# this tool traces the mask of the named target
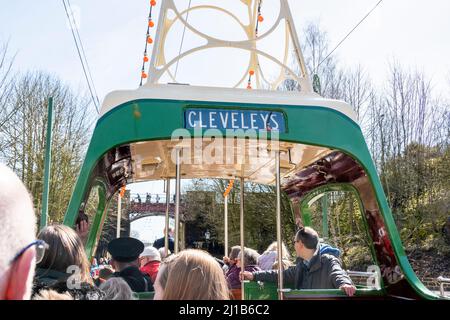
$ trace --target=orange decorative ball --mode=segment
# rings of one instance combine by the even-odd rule
[[[151,6],[155,6],[156,5],[156,1],[155,0],[151,0],[150,3]]]
[[[144,56],[143,60],[144,62],[148,62],[149,60],[148,56]]]
[[[143,79],[147,78],[147,74],[144,72],[142,72],[141,76]]]
[[[263,22],[264,19],[262,15],[259,15],[258,17],[258,21],[261,22]]]
[[[152,44],[153,43],[153,39],[149,36],[148,38],[147,36],[147,43]]]
[[[255,70],[250,70],[249,73],[252,77],[253,76],[255,72],[253,71]]]
[[[154,28],[154,22],[151,20],[149,20],[148,26],[152,28],[153,26]]]

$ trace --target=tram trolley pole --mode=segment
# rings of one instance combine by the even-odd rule
[[[168,236],[169,234],[169,217],[170,197],[170,178],[167,178],[166,181],[166,203],[165,222],[165,230],[164,235],[165,239],[164,246],[165,250],[165,254],[166,258],[168,256],[169,242]]]
[[[179,250],[179,217],[180,195],[180,165],[181,149],[177,147],[176,152],[176,180],[175,193],[176,197],[175,202],[175,241],[174,248],[175,254],[177,254]]]
[[[280,174],[281,176],[280,169],[280,150],[276,150],[275,158],[276,182],[276,229],[277,235],[278,271],[278,295],[280,300],[283,300],[283,274],[282,253],[282,245],[281,222],[281,181]]]
[[[241,260],[240,258],[241,264],[241,272],[245,271],[245,265],[244,244],[244,177],[241,177],[240,180],[240,244],[241,250],[240,249]],[[244,280],[242,280],[241,283],[241,300],[245,300],[245,291]]]

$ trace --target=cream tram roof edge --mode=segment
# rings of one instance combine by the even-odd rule
[[[100,117],[117,106],[129,101],[144,99],[155,99],[201,101],[238,103],[274,104],[275,105],[295,105],[318,106],[333,109],[342,113],[357,123],[357,117],[351,106],[345,102],[337,100],[326,99],[315,93],[305,93],[290,91],[250,90],[244,89],[195,86],[175,84],[147,84],[135,90],[121,90],[110,92],[105,98],[100,113]]]

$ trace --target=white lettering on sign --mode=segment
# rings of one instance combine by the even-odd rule
[[[259,111],[253,110],[223,110],[219,109],[193,108],[185,111],[185,128],[193,129],[197,127],[201,129],[219,129],[223,130],[230,129],[234,130],[241,129],[245,130],[249,129],[256,130],[264,130],[284,132],[286,131],[284,116],[280,111],[267,111],[263,110]]]

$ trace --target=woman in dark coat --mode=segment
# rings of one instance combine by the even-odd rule
[[[100,289],[96,288],[90,275],[89,263],[85,253],[83,243],[75,231],[67,226],[59,225],[52,225],[45,228],[39,233],[38,238],[45,241],[49,245],[49,249],[45,253],[44,257],[41,262],[37,265],[33,288],[33,297],[38,294],[41,290],[54,290],[60,293],[68,293],[76,300],[102,300],[105,295]]]

